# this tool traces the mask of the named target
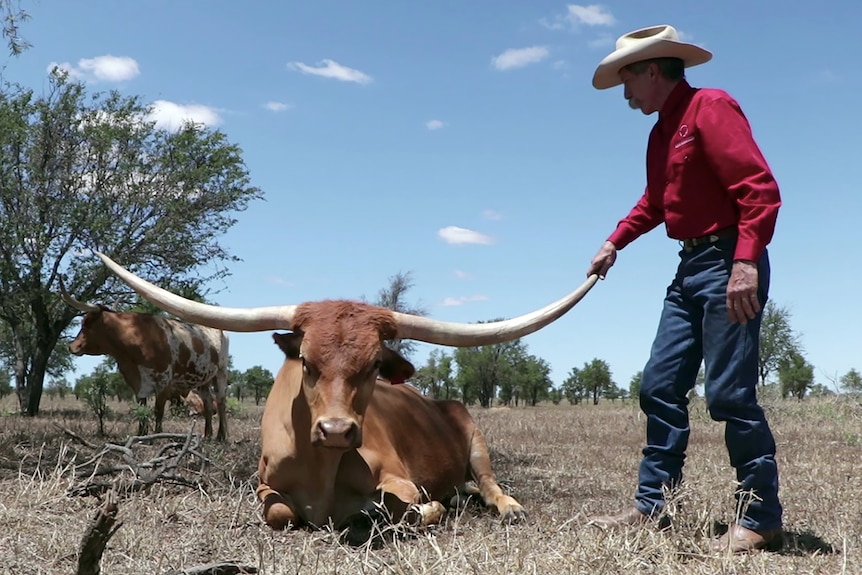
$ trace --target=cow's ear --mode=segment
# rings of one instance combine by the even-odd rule
[[[415,372],[414,366],[397,352],[385,346],[382,346],[383,351],[380,369],[380,376],[388,380],[393,384],[398,384],[403,383],[412,377]]]
[[[302,332],[291,332],[289,333],[274,333],[273,338],[276,344],[285,354],[288,359],[298,359],[300,355],[300,348],[302,340]]]

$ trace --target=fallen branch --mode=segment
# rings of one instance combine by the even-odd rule
[[[77,575],[99,575],[101,558],[108,542],[118,529],[122,526],[122,522],[116,523],[118,508],[116,494],[110,490],[104,504],[99,509],[92,523],[82,539],[81,548],[78,561]]]
[[[204,467],[213,463],[199,451],[202,437],[191,432],[187,434],[163,433],[129,437],[123,445],[108,442],[74,468],[76,477],[82,481],[70,487],[68,493],[73,496],[89,496],[102,494],[110,490],[122,494],[140,491],[156,483],[161,483],[194,488],[201,487]],[[68,430],[63,431],[95,450],[95,446],[83,440]],[[164,441],[168,442],[160,446],[155,444]],[[149,460],[140,453],[148,453]]]
[[[254,574],[258,573],[257,567],[247,566],[232,562],[219,562],[190,567],[179,570],[175,570],[165,573],[165,575],[231,575]]]

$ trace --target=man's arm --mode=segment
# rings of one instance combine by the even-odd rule
[[[619,221],[616,229],[601,247],[592,260],[587,273],[588,277],[594,274],[598,274],[600,279],[604,279],[609,269],[615,264],[617,251],[623,248],[641,235],[651,230],[661,223],[664,219],[663,211],[650,203],[647,190],[627,216]]]
[[[724,188],[737,204],[739,215],[738,230],[739,234],[727,291],[727,311],[731,321],[745,324],[761,310],[758,294],[759,277],[757,262],[772,238],[781,202],[778,185],[752,134],[750,125],[736,102],[728,97],[715,99],[704,106],[698,117],[698,124],[707,160]]]

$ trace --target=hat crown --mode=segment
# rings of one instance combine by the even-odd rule
[[[618,38],[616,45],[616,50],[631,49],[638,44],[649,43],[660,40],[678,42],[679,40],[678,34],[675,28],[669,25],[663,25],[645,28],[628,33]]]

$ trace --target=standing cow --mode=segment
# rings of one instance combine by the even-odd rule
[[[154,411],[156,432],[161,432],[165,403],[170,399],[186,397],[191,390],[198,389],[207,397],[211,396],[210,388],[215,388],[219,425],[217,439],[224,442],[227,438],[226,412],[225,406],[228,369],[228,336],[221,330],[192,324],[158,315],[129,312],[116,312],[105,306],[80,302],[69,295],[61,284],[61,294],[66,303],[84,312],[79,333],[69,345],[70,352],[75,355],[109,355],[116,360],[120,374],[135,393],[141,405],[145,405],[149,396],[155,394],[155,406]],[[202,402],[205,421],[205,438],[212,437],[212,415],[211,402]],[[143,423],[139,433],[147,433]]]
[[[598,277],[593,276],[571,294],[531,314],[504,321],[480,324],[450,324],[351,301],[328,301],[250,309],[217,307],[187,300],[144,281],[103,255],[98,254],[109,268],[151,303],[189,321],[231,331],[290,330],[273,336],[286,358],[269,393],[262,418],[258,497],[262,503],[264,520],[273,529],[302,526],[348,528],[367,524],[366,515],[378,516],[381,506],[395,521],[408,518],[424,526],[440,521],[444,511],[443,504],[470,480],[475,481],[483,502],[508,520],[518,520],[526,513],[520,503],[503,492],[494,478],[486,443],[466,408],[459,402],[430,400],[408,385],[396,385],[413,376],[414,366],[382,343],[387,339],[411,339],[449,346],[479,346],[513,340],[539,330],[567,312],[589,291]]]

